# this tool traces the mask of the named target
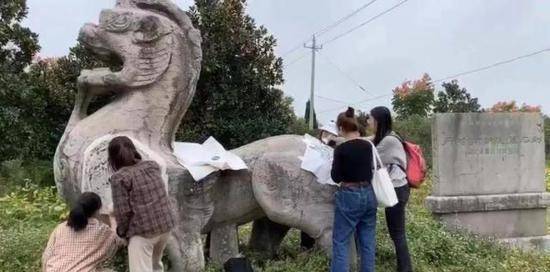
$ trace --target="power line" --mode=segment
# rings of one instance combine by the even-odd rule
[[[349,14],[343,17],[332,24],[314,33],[314,35],[319,36],[323,35],[331,29],[335,27],[349,19],[357,14],[377,1],[378,0],[373,0],[363,5]]]
[[[292,53],[302,48],[303,43],[305,43],[309,41],[309,39],[307,40],[305,40],[298,45],[297,45],[291,49],[282,54],[281,57],[283,58]]]
[[[331,29],[335,27],[354,16],[378,0],[373,0],[359,7],[349,14],[339,19],[333,23],[313,33],[313,35],[320,36],[326,33]],[[288,55],[302,48],[302,44],[307,42],[311,39],[308,38],[303,41],[284,53],[282,55],[283,58]]]
[[[475,73],[487,70],[503,65],[507,64],[526,58],[541,54],[545,52],[550,52],[550,48],[543,49],[533,52],[512,58],[505,60],[499,61],[492,64],[473,69],[459,73],[454,75],[448,76],[432,81],[434,83],[438,83],[446,80],[453,79],[458,77]],[[392,96],[393,92],[381,95],[354,103],[350,103],[349,105],[353,105],[357,106],[362,104],[368,102],[387,97]],[[317,114],[325,113],[337,110],[342,108],[341,106],[337,108],[333,108],[322,111]]]
[[[362,23],[352,28],[347,31],[336,36],[324,42],[323,45],[330,43],[343,37],[360,28],[366,25],[379,18],[397,8],[405,3],[409,1],[410,0],[402,0],[402,1],[398,3],[390,8],[382,12]]]
[[[361,85],[361,84],[342,69],[336,64],[327,56],[323,54],[318,54],[321,55],[324,60],[331,65],[342,75],[351,82],[358,88],[362,91],[366,93],[370,94],[370,92],[366,90],[366,88]]]
[[[383,94],[385,95],[382,95],[359,101],[359,102],[347,104],[347,105],[352,106],[359,106],[367,102],[369,102],[383,98],[389,96],[391,96],[391,94],[389,95]],[[325,110],[318,112],[318,114],[321,114],[330,112],[335,111],[341,109],[346,106],[341,106],[337,107]]]
[[[299,57],[295,59],[284,65],[283,64],[283,68],[286,68],[296,63],[301,60],[308,55],[306,54],[304,54]]]
[[[545,49],[539,50],[534,52],[523,55],[509,59],[497,62],[490,65],[485,66],[470,70],[466,71],[439,79],[432,81],[435,83],[441,82],[447,80],[466,75],[483,71],[490,69],[519,60],[537,55],[546,52],[550,51],[550,47]]]
[[[346,101],[336,99],[323,96],[319,95],[315,95],[316,97],[324,99],[330,101],[346,105],[349,103]]]

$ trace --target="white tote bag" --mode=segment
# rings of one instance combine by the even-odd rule
[[[373,176],[372,185],[378,202],[381,206],[386,207],[392,207],[398,203],[398,201],[396,193],[387,169],[384,166],[377,150],[373,143],[369,141],[372,147],[373,159]]]

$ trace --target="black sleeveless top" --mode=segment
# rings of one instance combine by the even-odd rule
[[[341,144],[335,149],[331,174],[333,181],[337,183],[344,182],[371,182],[373,175],[373,156],[371,144],[365,140],[361,139],[353,139],[355,140],[350,140]]]

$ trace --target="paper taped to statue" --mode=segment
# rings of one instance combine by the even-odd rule
[[[182,164],[191,174],[195,181],[199,181],[214,172],[222,170],[240,170],[247,169],[247,166],[241,158],[233,153],[226,150],[224,148],[219,142],[212,137],[209,137],[203,144],[183,142],[174,142],[174,152],[180,164]]]
[[[323,143],[319,140],[307,134],[306,133],[303,140],[306,144],[306,148],[303,156],[299,158],[302,160],[301,168],[314,174],[316,178],[317,182],[322,184],[337,185],[331,178],[331,172],[333,157],[333,148]]]

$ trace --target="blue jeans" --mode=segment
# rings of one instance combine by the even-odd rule
[[[375,239],[376,227],[377,203],[372,185],[354,188],[347,188],[343,187],[338,190],[335,195],[335,207],[333,231],[333,249],[331,269],[332,272],[347,272],[350,270],[349,255],[349,245],[355,231],[356,232],[361,263],[360,268],[361,272],[375,272],[375,251],[376,243]]]

